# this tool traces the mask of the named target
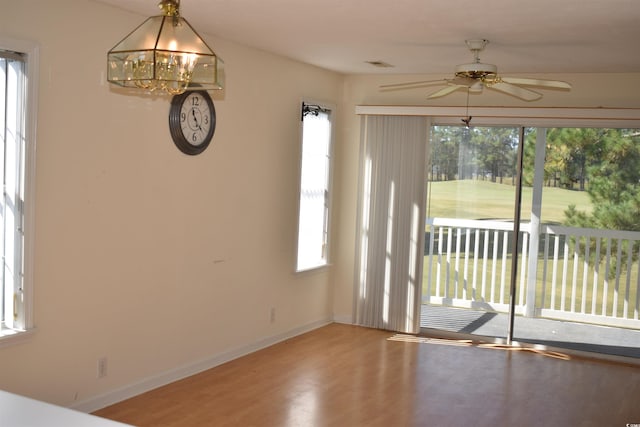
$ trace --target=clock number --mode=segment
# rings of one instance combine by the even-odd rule
[[[192,137],[192,141],[194,142],[198,142],[198,140],[197,133],[195,132],[193,132]]]
[[[181,112],[180,117],[180,121],[183,122],[186,120],[186,114],[183,110],[183,112]]]
[[[196,107],[200,105],[200,98],[197,96],[193,96],[192,99],[192,106],[196,106]]]

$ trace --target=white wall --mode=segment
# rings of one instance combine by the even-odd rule
[[[37,140],[37,175],[35,256],[35,335],[23,344],[0,349],[0,388],[62,405],[74,406],[179,368],[192,366],[327,322],[332,318],[332,294],[328,271],[298,275],[293,273],[296,222],[300,102],[306,97],[338,104],[341,96],[341,75],[202,35],[226,62],[227,87],[223,94],[213,95],[219,123],[211,146],[199,157],[184,156],[171,142],[168,127],[169,98],[117,93],[105,82],[106,52],[145,18],[87,0],[0,0],[0,31],[3,36],[30,40],[40,44],[40,83]],[[97,358],[108,357],[108,377],[96,379]],[[276,308],[276,323],[270,323],[270,307]]]

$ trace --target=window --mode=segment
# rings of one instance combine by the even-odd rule
[[[3,186],[3,194],[0,200],[0,251],[3,263],[0,275],[0,344],[7,342],[7,338],[14,336],[32,327],[31,312],[31,265],[32,207],[34,168],[34,129],[35,117],[31,114],[34,110],[35,72],[38,51],[32,44],[0,39],[0,141],[2,145],[0,152],[0,176]]]
[[[328,233],[330,190],[331,136],[332,132],[331,119],[331,110],[318,105],[303,104],[302,111],[302,147],[300,181],[298,234],[296,271],[308,270],[326,265],[328,261]]]

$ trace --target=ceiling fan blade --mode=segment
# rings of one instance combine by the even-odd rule
[[[572,88],[571,84],[563,81],[554,80],[536,79],[529,78],[507,77],[501,77],[502,81],[507,83],[520,85],[531,86],[547,87],[565,89],[570,89]]]
[[[449,94],[461,88],[466,88],[466,86],[462,85],[458,85],[450,84],[450,85],[444,88],[432,93],[427,96],[427,99],[431,99],[441,97]]]
[[[521,99],[527,101],[534,101],[540,99],[542,96],[542,94],[508,83],[504,82],[497,82],[486,86],[489,88],[497,90],[503,92]]]
[[[446,84],[448,80],[444,79],[438,79],[440,80],[419,81],[409,82],[394,84],[380,85],[379,88],[380,90],[385,91],[401,90],[419,88],[440,84]]]

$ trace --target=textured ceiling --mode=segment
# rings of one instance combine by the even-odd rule
[[[472,56],[465,44],[465,40],[483,38],[491,41],[480,57],[484,63],[496,64],[500,73],[573,73],[640,72],[640,0],[542,0],[530,1],[508,0],[194,0],[182,0],[181,13],[198,32],[257,48],[342,73],[452,73],[456,64],[472,62]],[[142,23],[145,17],[159,14],[158,0],[95,0],[140,14]],[[380,68],[370,65],[365,61],[381,61],[392,64],[393,68]]]

